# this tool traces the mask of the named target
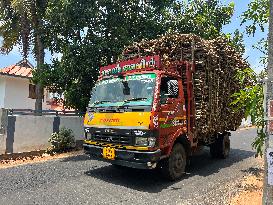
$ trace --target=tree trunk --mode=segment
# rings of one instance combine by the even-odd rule
[[[265,97],[266,99],[266,105],[270,102],[268,101],[273,99],[273,95],[272,84],[271,82],[273,78],[273,4],[272,0],[270,0],[270,11],[269,24],[268,45],[268,59],[267,76],[269,80],[267,83],[267,92]],[[268,185],[268,166],[267,155],[267,151],[269,147],[269,144],[271,144],[272,138],[269,134],[269,121],[267,121],[266,139],[265,144],[264,168],[265,169],[264,184],[263,200],[263,204],[268,205],[273,203],[273,186]],[[265,108],[266,116],[269,116],[269,110]]]
[[[42,72],[42,67],[44,64],[44,47],[40,36],[38,32],[36,36],[37,52],[36,56],[37,62],[37,72]],[[44,94],[44,90],[41,84],[38,81],[38,84],[36,86],[37,100],[36,98],[35,105],[35,110],[37,113],[41,113],[42,111],[42,105]]]
[[[32,21],[34,27],[35,43],[35,55],[37,63],[37,72],[42,72],[43,67],[44,63],[44,59],[45,55],[44,50],[44,46],[42,40],[42,35],[41,35],[43,28],[43,23],[38,13],[37,6],[34,0],[31,5]],[[37,98],[35,104],[35,110],[37,114],[41,114],[42,112],[42,104],[43,100],[44,90],[41,84],[38,81],[38,83],[36,86],[36,90]]]

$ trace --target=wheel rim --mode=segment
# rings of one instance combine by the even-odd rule
[[[182,172],[183,168],[183,159],[184,161],[182,154],[178,153],[176,153],[174,157],[175,158],[174,161],[173,167],[175,172],[178,174],[180,174]]]

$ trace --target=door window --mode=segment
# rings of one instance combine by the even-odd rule
[[[161,80],[160,92],[160,96],[161,100],[165,101],[168,98],[178,98],[179,93],[178,80],[176,78],[168,77],[163,77]]]

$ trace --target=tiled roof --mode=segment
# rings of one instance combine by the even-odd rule
[[[17,77],[24,77],[31,78],[33,77],[32,72],[33,67],[32,66],[27,60],[24,60],[14,65],[9,66],[2,69],[0,69],[0,74],[12,76]]]

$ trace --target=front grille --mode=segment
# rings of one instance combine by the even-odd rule
[[[128,145],[132,145],[132,136],[113,135],[101,134],[97,134],[97,133],[92,135],[92,140],[100,142],[103,142],[115,144]]]

